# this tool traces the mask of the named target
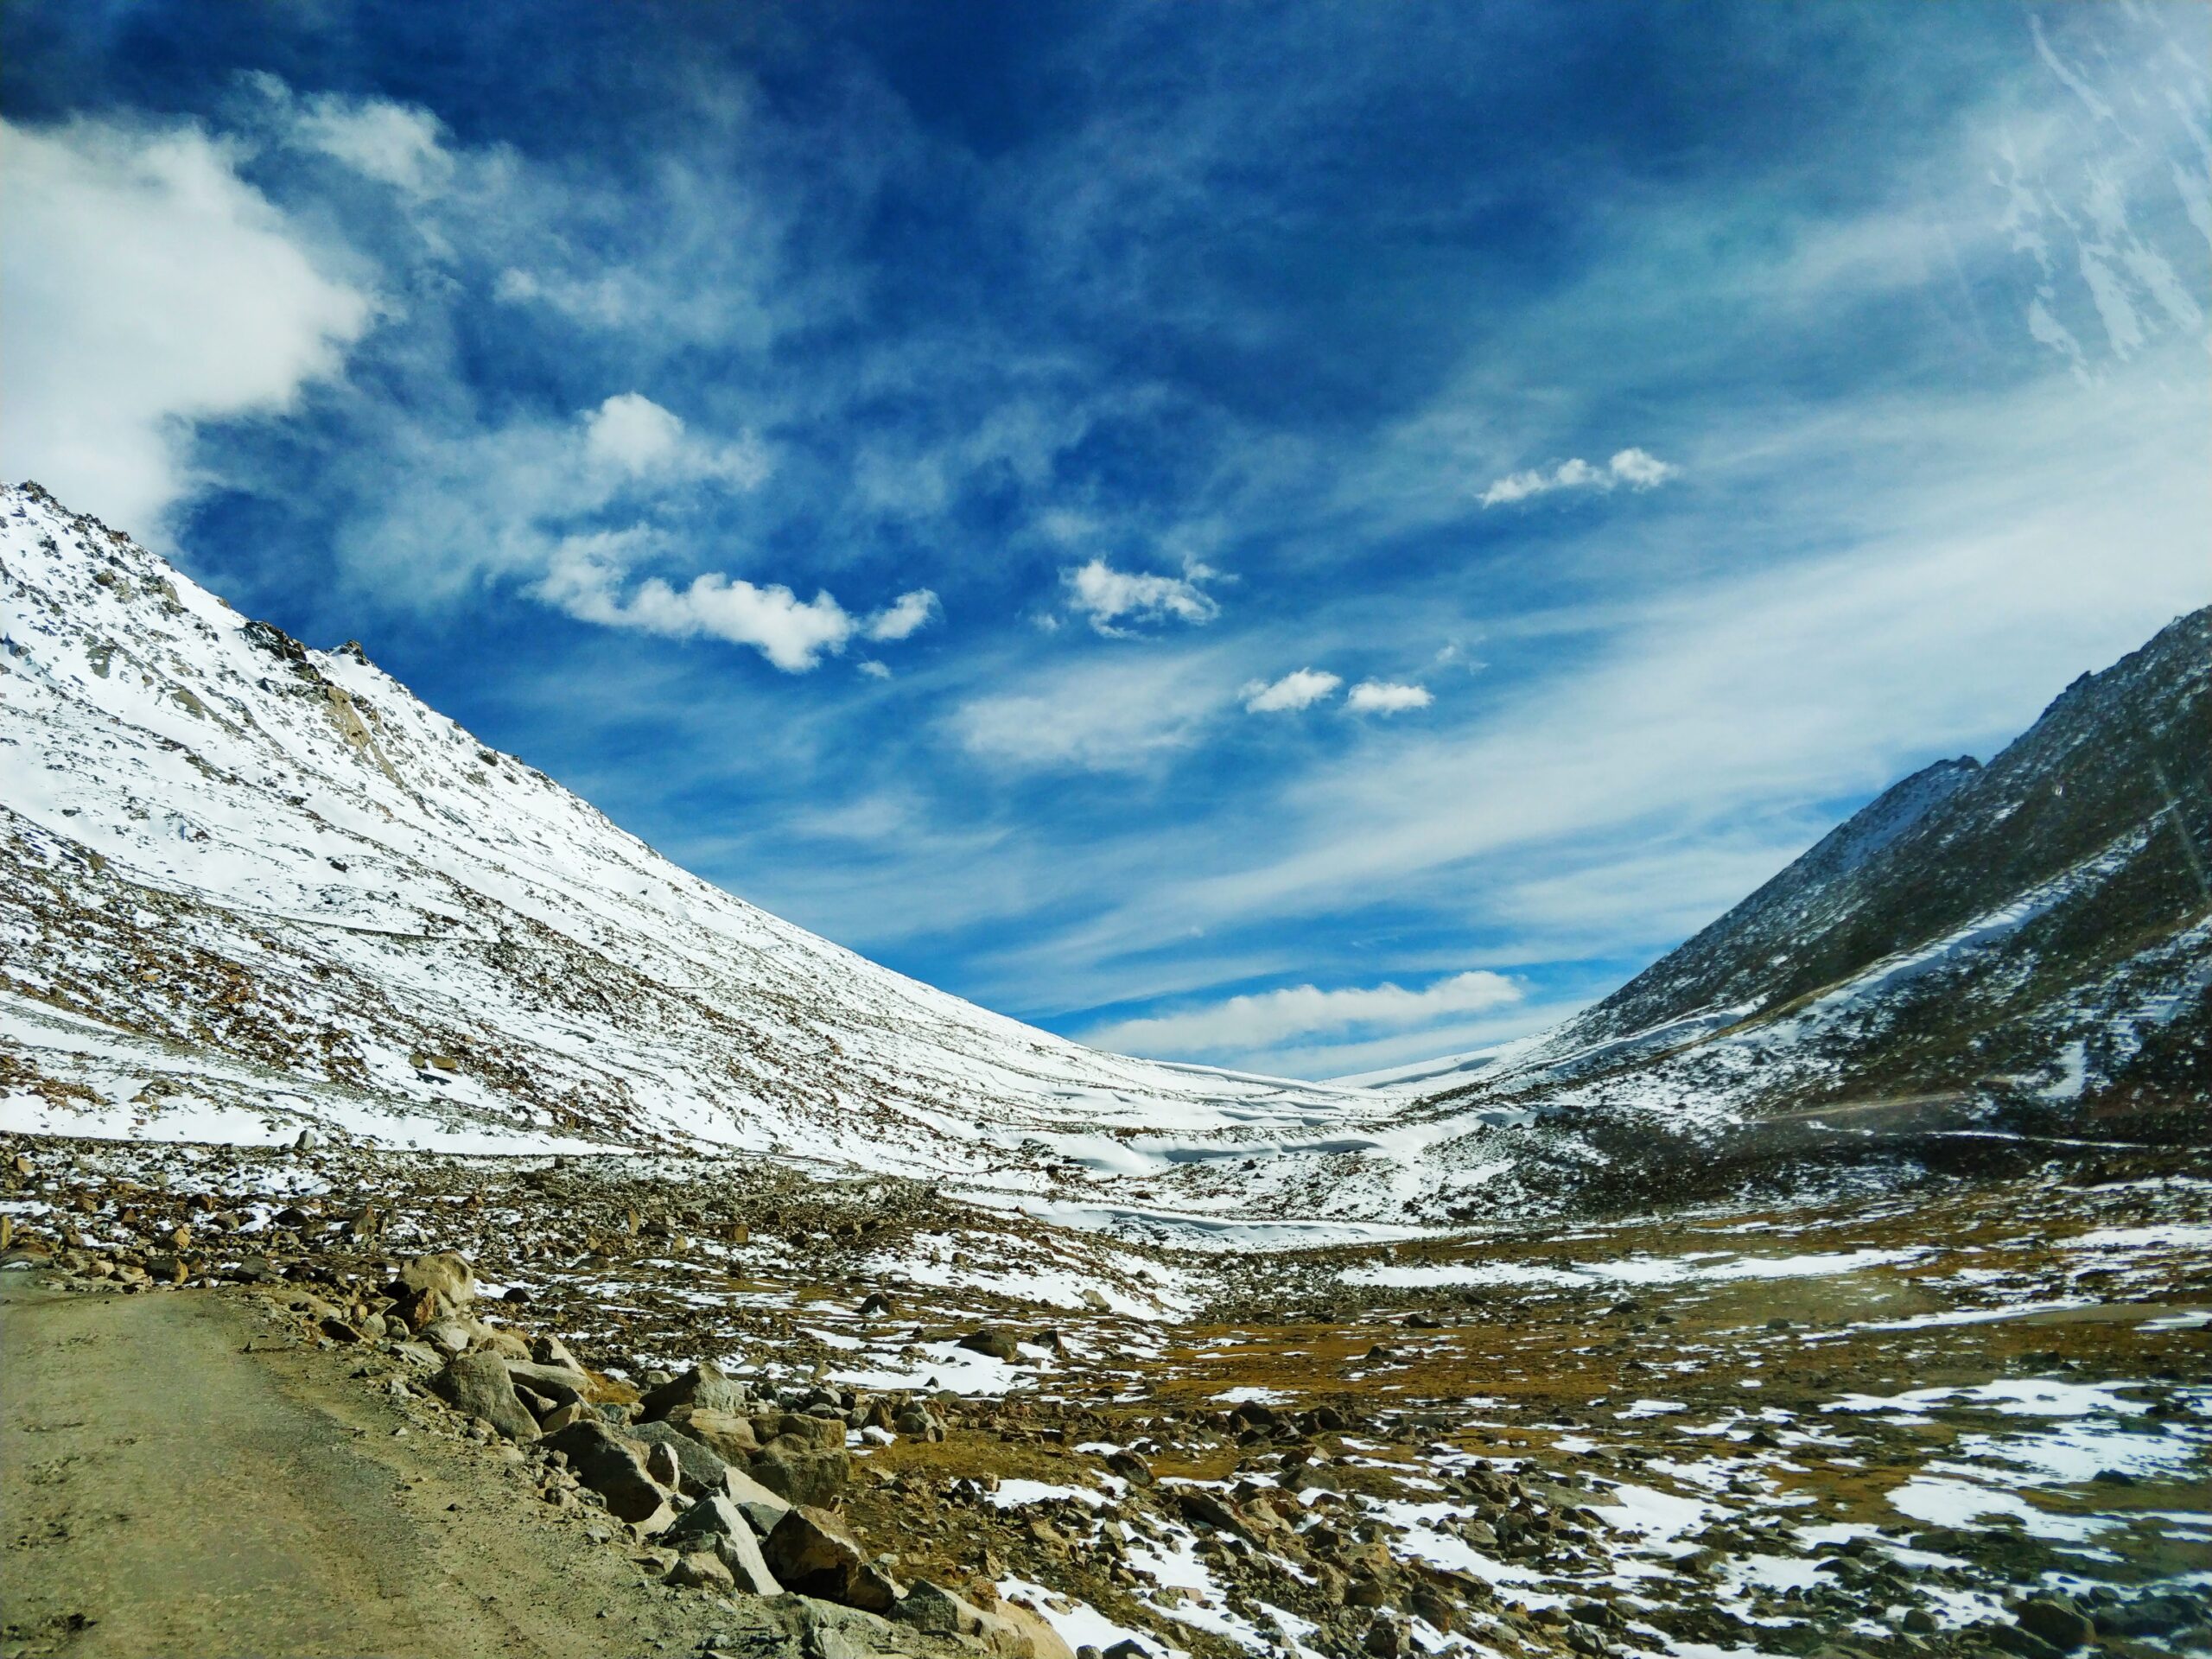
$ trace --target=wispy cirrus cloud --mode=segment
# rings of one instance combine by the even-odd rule
[[[1503,975],[1478,969],[1442,978],[1415,990],[1392,983],[1325,990],[1308,984],[1236,996],[1208,1006],[1102,1025],[1083,1033],[1095,1046],[1147,1055],[1200,1058],[1214,1054],[1268,1050],[1291,1039],[1332,1033],[1398,1031],[1459,1015],[1503,1007],[1522,1000],[1524,988]]]

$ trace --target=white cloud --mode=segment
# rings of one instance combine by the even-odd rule
[[[1680,467],[1661,461],[1642,448],[1634,447],[1618,451],[1603,468],[1576,457],[1560,463],[1548,473],[1537,469],[1510,474],[1490,484],[1479,499],[1484,507],[1515,503],[1538,495],[1560,491],[1609,491],[1624,485],[1638,490],[1650,489],[1680,474]]]
[[[538,596],[583,620],[678,639],[705,635],[755,648],[773,664],[787,672],[804,672],[816,667],[824,654],[839,654],[859,627],[857,621],[825,592],[804,603],[780,583],[762,586],[718,573],[702,573],[681,589],[658,577],[646,579],[625,597],[620,593],[632,562],[648,539],[643,531],[631,531],[569,537],[560,545],[550,571],[536,588]]]
[[[1245,707],[1249,712],[1262,713],[1301,710],[1332,695],[1343,683],[1340,677],[1332,673],[1306,668],[1295,671],[1274,682],[1253,681],[1243,689]]]
[[[893,604],[877,613],[868,621],[864,632],[870,640],[895,641],[909,638],[938,614],[941,607],[936,593],[929,588],[918,588],[899,595]]]
[[[889,680],[892,677],[892,671],[887,664],[879,660],[872,659],[862,659],[856,665],[857,671],[863,677],[877,680]]]
[[[1195,625],[1209,622],[1218,613],[1218,604],[1198,588],[1195,582],[1211,574],[1202,566],[1192,567],[1187,579],[1118,571],[1099,558],[1064,574],[1073,608],[1089,617],[1094,628],[1105,634],[1118,632],[1115,625],[1123,619],[1136,622],[1163,620],[1170,617]]]
[[[1026,690],[976,698],[960,706],[951,717],[951,730],[969,753],[995,765],[1024,770],[1136,771],[1194,741],[1201,721],[1218,706],[1221,695],[1212,666],[1202,658],[1148,657],[1067,663],[1035,677]]]
[[[1390,714],[1427,707],[1433,702],[1433,694],[1421,685],[1367,680],[1354,687],[1347,696],[1346,707],[1354,713]]]
[[[316,93],[298,100],[291,108],[291,136],[295,142],[326,155],[365,176],[417,196],[434,194],[451,181],[454,158],[443,148],[442,124],[428,111],[382,99],[353,99],[330,93]],[[283,89],[273,76],[257,79]]]
[[[590,461],[635,479],[657,479],[670,484],[715,480],[750,490],[766,479],[770,467],[766,456],[749,434],[719,446],[692,437],[681,417],[639,393],[633,391],[613,395],[582,416],[585,454]]]
[[[370,297],[319,272],[295,226],[235,172],[233,152],[193,126],[149,131],[86,120],[41,131],[0,123],[8,180],[0,243],[0,353],[7,362],[8,391],[0,416],[0,447],[10,477],[34,477],[71,504],[148,534],[190,485],[183,456],[192,423],[284,410],[305,383],[334,375],[373,315]]]
[[[1116,1022],[1086,1033],[1084,1040],[1099,1046],[1141,1054],[1179,1055],[1263,1048],[1294,1037],[1357,1029],[1402,1028],[1456,1015],[1503,1007],[1519,1001],[1523,991],[1514,981],[1490,970],[1470,970],[1412,991],[1393,984],[1325,991],[1309,984],[1229,999],[1209,1007]]]
[[[684,434],[683,422],[671,412],[634,391],[612,396],[584,416],[586,452],[594,460],[611,464],[633,474],[646,473],[671,461],[678,453]]]

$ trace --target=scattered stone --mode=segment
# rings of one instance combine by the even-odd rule
[[[456,1354],[430,1382],[430,1389],[458,1409],[514,1440],[534,1440],[540,1435],[537,1423],[518,1399],[505,1367],[495,1356],[484,1353]]]
[[[785,1588],[878,1612],[886,1608],[868,1606],[878,1592],[862,1548],[835,1515],[811,1505],[799,1504],[788,1510],[763,1543],[762,1553],[766,1566]]]
[[[602,1422],[591,1421],[573,1424],[544,1441],[548,1447],[564,1455],[580,1482],[604,1499],[609,1512],[650,1536],[665,1529],[675,1516],[665,1490],[651,1478],[639,1450],[621,1440]]]
[[[397,1279],[401,1294],[434,1291],[444,1296],[454,1308],[462,1307],[474,1300],[476,1295],[474,1275],[469,1262],[457,1253],[443,1252],[415,1255],[402,1264]]]
[[[681,1554],[666,1575],[666,1581],[678,1587],[726,1592],[735,1588],[734,1573],[712,1549],[702,1549]]]
[[[2059,1597],[2040,1597],[2025,1600],[2012,1611],[2018,1626],[2061,1650],[2068,1651],[2089,1643],[2095,1632],[2092,1621],[2069,1601]]]
[[[988,1325],[982,1328],[958,1339],[956,1345],[962,1350],[976,1352],[1007,1363],[1014,1363],[1020,1359],[1019,1339],[1014,1332],[1003,1325]]]
[[[718,1495],[703,1498],[677,1521],[667,1535],[668,1542],[680,1548],[704,1548],[714,1551],[734,1576],[735,1587],[753,1595],[781,1594],[781,1586],[766,1563],[756,1532],[749,1520],[729,1497]]]

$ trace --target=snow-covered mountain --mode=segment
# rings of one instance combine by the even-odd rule
[[[232,611],[141,546],[28,485],[0,491],[0,1089],[8,1127],[223,1140],[289,1138],[308,1125],[395,1145],[461,1149],[727,1147],[840,1166],[946,1177],[1018,1193],[1075,1192],[1167,1161],[1146,1137],[1170,1136],[1178,1157],[1219,1135],[1281,1145],[1385,1109],[1359,1092],[1106,1055],[996,1015],[868,962],[681,871],[550,779],[427,708],[353,647],[317,652]]]
[[[2204,762],[2212,713],[2212,610],[2181,620],[2121,664],[2071,687],[2030,733],[1987,766],[1947,761],[1897,785],[1707,930],[1567,1026],[1491,1052],[1331,1084],[1288,1082],[1104,1054],[998,1016],[869,963],[683,872],[553,781],[429,709],[352,646],[321,652],[236,613],[124,536],[24,485],[0,494],[0,1128],[173,1140],[289,1140],[305,1128],[391,1146],[462,1151],[747,1150],[819,1169],[900,1173],[1080,1225],[1234,1244],[1366,1236],[1648,1191],[1758,1122],[1902,1096],[2099,1103],[2127,1090],[2202,1098],[2211,1071],[2212,898],[2196,850],[2212,839]]]
[[[1458,1103],[1694,1109],[1719,1100],[1743,1115],[1820,1112],[1935,1097],[2038,1103],[2077,1112],[2185,1109],[2212,1090],[2212,887],[2203,864],[2212,820],[2212,607],[2180,618],[2108,671],[2079,677],[2027,732],[1985,767],[1968,758],[1937,763],[1894,785],[1745,900],[1614,994],[1551,1033],[1437,1083]]]

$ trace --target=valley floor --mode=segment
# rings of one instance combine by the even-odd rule
[[[538,1450],[509,1446],[425,1397],[419,1346],[369,1310],[394,1261],[433,1248],[470,1256],[493,1322],[556,1335],[623,1397],[704,1358],[748,1378],[772,1408],[845,1418],[844,1520],[893,1578],[1033,1606],[1073,1647],[1163,1656],[1612,1653],[1714,1656],[2212,1652],[2212,1186],[2184,1152],[2069,1147],[1990,1178],[1873,1187],[1783,1208],[1736,1207],[1273,1255],[1143,1247],[957,1204],[906,1182],[815,1182],[754,1160],[461,1160],[356,1152],[144,1147],[19,1138],[0,1177],[21,1262],[55,1283],[220,1284],[208,1294],[8,1297],[9,1653],[150,1653],[67,1624],[149,1548],[110,1511],[199,1525],[194,1478],[99,1485],[132,1468],[157,1405],[219,1389],[296,1414],[310,1376],[323,1419],[362,1433],[245,1484],[240,1503],[321,1504],[374,1520],[371,1558],[461,1611],[451,1634],[392,1650],[499,1652],[525,1614],[589,1620],[579,1652],[680,1651],[711,1624],[768,1630],[771,1602],[660,1585],[677,1554],[592,1508],[534,1502],[552,1486]],[[542,1603],[509,1566],[473,1585],[442,1528],[497,1528],[502,1503],[531,1549],[588,1554],[571,1597]],[[365,1621],[398,1617],[373,1571],[333,1573]],[[240,1355],[241,1300],[265,1308],[283,1351]],[[414,1499],[413,1479],[459,1484],[461,1521]],[[123,1369],[129,1325],[170,1335]],[[251,1448],[221,1440],[190,1458],[233,1462]]]

